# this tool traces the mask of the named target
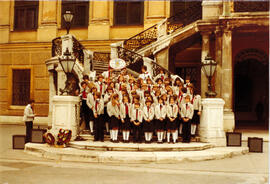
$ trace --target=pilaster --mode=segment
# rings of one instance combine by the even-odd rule
[[[201,56],[201,60],[202,62],[209,53],[210,55],[210,37],[211,31],[207,32],[209,31],[203,31],[205,32],[201,32],[202,38],[202,47]],[[201,95],[204,99],[205,95],[205,91],[206,93],[208,89],[208,80],[205,74],[201,68]]]
[[[39,4],[39,26],[37,32],[37,40],[40,41],[49,41],[57,37],[57,1],[40,1]]]
[[[10,24],[10,17],[11,3],[10,1],[3,1],[1,2],[0,11],[0,43],[8,43],[9,41]]]
[[[217,93],[217,97],[220,98],[221,98],[221,94],[222,80],[222,32],[219,28],[214,32],[215,34],[215,56],[214,60],[217,62],[217,66],[215,76],[215,92]]]

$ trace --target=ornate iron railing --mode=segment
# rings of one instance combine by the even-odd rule
[[[138,50],[146,45],[148,45],[153,42],[157,40],[157,24],[156,24],[151,27],[130,38],[124,41],[124,48],[135,51]]]
[[[143,56],[135,52],[119,46],[117,48],[118,58],[119,58],[123,59],[126,63],[127,68],[128,68],[140,74],[141,68],[143,65]]]
[[[233,5],[234,7],[234,11],[237,12],[254,12],[269,11],[269,1],[267,0],[263,0],[259,1],[235,1]]]
[[[141,72],[141,68],[143,65],[143,56],[133,51],[131,51],[125,48],[119,46],[117,47],[118,53],[118,57],[126,61],[126,65],[127,67],[128,68],[139,73]],[[154,77],[158,75],[161,68],[163,70],[167,75],[171,75],[171,72],[166,69],[160,65],[153,61],[150,63],[152,64],[153,76]]]
[[[179,12],[173,16],[167,19],[166,23],[167,25],[167,34],[170,34],[183,27],[190,24],[191,23],[202,18],[202,9],[201,2],[196,2],[192,4],[193,5],[188,7],[183,11]]]
[[[100,61],[104,62],[109,63],[110,59],[110,53],[96,52],[94,52],[93,55],[93,60],[96,61]]]
[[[58,37],[52,40],[52,54],[51,52],[52,57],[57,56],[61,56],[62,54],[62,41],[61,37]]]
[[[73,45],[73,53],[76,58],[80,61],[80,63],[84,64],[84,54],[83,49],[84,51],[84,46],[74,37],[72,37]]]

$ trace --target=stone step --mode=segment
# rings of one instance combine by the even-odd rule
[[[94,140],[94,136],[88,133],[82,133],[84,134],[80,134],[80,137],[86,140],[90,140],[92,141]],[[191,142],[200,142],[200,137],[198,136],[194,137],[192,137],[191,140]],[[104,137],[104,141],[110,141],[110,135],[106,135],[105,133]],[[153,142],[157,142],[157,136],[153,135],[153,139],[152,137]],[[118,140],[121,141],[123,140],[122,136],[120,133],[118,136]],[[178,142],[181,142],[182,141],[182,137],[180,137],[182,136],[178,137]],[[132,139],[133,137],[131,134],[129,137],[129,140],[134,140]],[[145,140],[143,135],[142,140]]]
[[[176,144],[169,143],[165,143],[161,144],[155,143],[154,142],[150,144],[142,143],[121,143],[123,142],[115,143],[109,142],[107,141],[103,142],[87,140],[88,141],[74,141],[70,142],[69,147],[85,150],[107,151],[141,151],[145,152],[164,151],[195,151],[209,149],[214,147],[214,145],[207,143],[196,143],[198,142],[190,143],[174,143]]]
[[[25,152],[29,154],[44,158],[51,159],[59,161],[67,161],[84,162],[107,163],[178,163],[188,161],[200,161],[230,158],[234,156],[242,155],[248,153],[248,147],[216,147],[198,151],[177,151],[159,152],[125,151],[99,151],[83,150],[70,147],[62,148],[57,148],[53,146],[50,146],[47,144],[27,143],[25,146]]]

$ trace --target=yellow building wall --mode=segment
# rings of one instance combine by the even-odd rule
[[[19,116],[23,115],[24,106],[11,106],[12,96],[12,68],[26,68],[31,69],[31,97],[35,99],[36,103],[35,108],[35,113],[39,116],[48,116],[49,86],[48,73],[46,68],[45,61],[51,57],[51,40],[62,35],[66,34],[66,30],[61,28],[61,0],[53,1],[40,1],[39,6],[38,26],[37,30],[27,31],[19,31],[13,30],[14,24],[14,1],[0,1],[0,115],[10,115]],[[86,48],[93,51],[110,52],[110,44],[127,39],[137,34],[147,28],[155,24],[166,17],[170,17],[170,1],[144,1],[144,24],[139,26],[115,26],[113,22],[114,14],[114,1],[89,1],[89,23],[88,27],[82,28],[71,28],[70,33],[74,35]]]

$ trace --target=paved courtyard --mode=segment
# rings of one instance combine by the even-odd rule
[[[203,161],[195,162],[183,162],[176,164],[157,164],[153,163],[137,164],[111,164],[71,162],[63,162],[45,159],[26,154],[21,150],[12,150],[12,135],[17,134],[24,134],[24,126],[14,125],[0,125],[0,133],[1,137],[0,144],[0,184],[18,184],[25,183],[29,184],[36,183],[46,184],[59,183],[73,184],[80,183],[108,183],[112,184],[131,183],[179,183],[222,184],[253,184],[268,183],[268,143],[264,143],[264,153],[248,153],[248,154],[220,160]],[[246,145],[246,141],[242,144]]]

